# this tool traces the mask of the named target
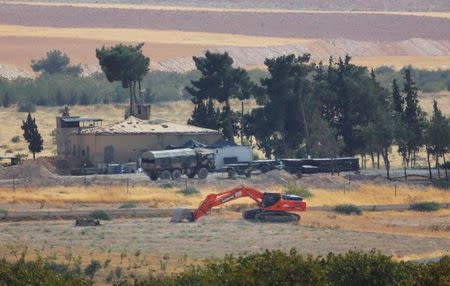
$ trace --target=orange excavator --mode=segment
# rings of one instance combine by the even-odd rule
[[[272,193],[262,192],[256,189],[248,187],[237,187],[222,193],[214,194],[209,194],[194,212],[186,209],[178,209],[170,222],[181,222],[186,219],[192,223],[208,213],[212,208],[240,198],[248,197],[254,200],[257,204],[258,208],[243,212],[243,218],[250,221],[259,222],[285,223],[296,222],[300,221],[300,216],[292,212],[300,212],[306,210],[306,202],[299,196],[290,194]]]

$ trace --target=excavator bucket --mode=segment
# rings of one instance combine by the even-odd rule
[[[186,220],[189,222],[193,222],[194,213],[189,209],[182,209],[180,208],[176,210],[170,221],[170,222],[174,223],[178,223],[182,222]]]

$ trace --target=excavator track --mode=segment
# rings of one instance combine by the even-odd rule
[[[262,211],[259,213],[255,214],[255,219],[253,219],[257,222],[264,223],[298,223],[300,220],[300,216],[296,214],[287,212],[277,211]]]

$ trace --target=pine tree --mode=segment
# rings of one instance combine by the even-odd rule
[[[401,115],[403,113],[404,109],[404,99],[401,94],[400,91],[399,87],[395,78],[392,83],[392,92],[393,108],[395,112]]]
[[[28,147],[29,151],[33,153],[33,159],[35,159],[35,154],[41,152],[43,149],[43,140],[38,130],[38,128],[34,118],[32,118],[30,113],[28,113],[27,119],[23,123],[21,127],[24,133],[23,134],[24,139],[28,142]]]
[[[403,91],[405,94],[405,106],[403,116],[403,120],[407,127],[407,138],[406,142],[407,154],[407,162],[411,161],[415,163],[415,157],[416,151],[418,151],[423,144],[423,137],[425,126],[425,114],[420,108],[418,99],[417,88],[414,81],[413,81],[410,68],[406,68],[404,71],[404,79],[405,79]]]
[[[222,133],[229,141],[234,142],[234,136],[237,135],[237,124],[239,121],[238,115],[232,111],[230,104],[230,99],[237,98],[241,100],[249,98],[253,90],[253,86],[246,71],[242,69],[232,67],[233,59],[226,53],[212,53],[207,51],[204,57],[193,57],[197,69],[201,74],[200,79],[191,81],[193,87],[186,87],[186,91],[192,96],[191,100],[196,106],[188,123],[202,127],[219,129]],[[222,109],[216,108],[213,104],[221,104]]]

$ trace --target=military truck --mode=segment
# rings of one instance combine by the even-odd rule
[[[180,149],[157,151],[148,151],[143,154],[141,160],[141,166],[143,171],[149,176],[151,180],[155,181],[159,178],[163,180],[168,180],[172,179],[175,180],[179,179],[183,174],[190,178],[193,178],[197,175],[199,179],[205,179],[208,175],[208,173],[213,171],[215,167],[214,162],[214,153],[208,150],[199,148],[195,149],[185,148],[187,149]]]

